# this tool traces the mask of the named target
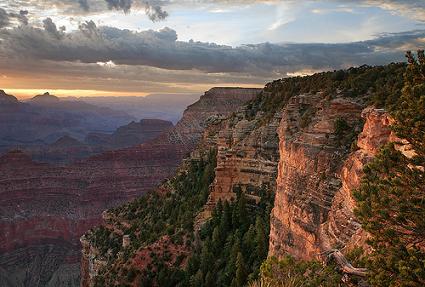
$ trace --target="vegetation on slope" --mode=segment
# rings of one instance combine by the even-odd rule
[[[171,242],[177,245],[190,246],[194,240],[193,225],[196,216],[208,199],[208,188],[214,177],[214,169],[216,165],[216,151],[211,150],[205,159],[190,161],[186,170],[181,172],[169,181],[166,186],[167,192],[163,194],[153,192],[121,207],[116,208],[108,212],[110,218],[106,223],[114,226],[115,230],[105,227],[99,227],[88,234],[87,238],[101,254],[100,259],[106,261],[106,266],[96,278],[96,286],[125,286],[137,279],[142,278],[149,281],[159,280],[159,276],[165,277],[170,280],[170,285],[160,285],[164,286],[173,286],[174,279],[170,273],[179,278],[179,273],[174,273],[165,263],[171,259],[166,249],[160,254],[151,253],[152,262],[143,277],[138,270],[126,269],[132,265],[132,258],[139,249],[147,247],[158,240],[163,236],[169,236]],[[122,234],[130,236],[130,245],[126,247],[122,246]],[[181,259],[174,260],[176,268],[180,269]]]
[[[111,254],[106,265],[96,277],[96,286],[125,286],[133,284],[140,286],[244,286],[248,279],[257,277],[260,265],[266,258],[268,250],[269,218],[274,194],[265,185],[254,193],[262,198],[258,204],[239,192],[236,200],[232,202],[220,202],[214,210],[211,218],[195,236],[193,228],[196,215],[207,201],[208,187],[212,180],[216,153],[211,153],[205,161],[191,162],[188,170],[172,179],[169,184],[173,191],[164,195],[151,194],[120,208],[115,209],[110,212],[117,220],[111,219],[115,227],[119,227],[122,232],[130,235],[131,245],[125,248],[121,246],[121,236],[105,227],[98,228],[90,234],[89,239],[102,254]],[[164,235],[170,236],[172,244],[180,245],[191,251],[189,256],[185,252],[172,261],[172,254],[166,250],[160,253],[152,251],[150,256],[152,260],[144,270],[137,270],[133,260],[138,251],[149,246]]]
[[[388,110],[393,110],[399,99],[403,85],[403,75],[406,65],[403,63],[394,63],[384,66],[379,66],[371,67],[366,65],[346,70],[318,73],[310,76],[286,78],[268,83],[261,94],[249,103],[247,111],[248,115],[254,115],[259,111],[264,113],[264,122],[268,122],[276,112],[281,111],[285,106],[291,97],[301,94],[323,92],[324,96],[332,98],[339,90],[345,95],[353,98],[367,95],[368,104],[373,104],[378,107],[386,108]]]
[[[416,61],[411,53],[407,54],[409,62],[404,78],[405,84],[400,102],[393,110],[393,114],[396,121],[393,127],[399,137],[408,141],[416,154],[410,158],[405,156],[397,149],[398,143],[386,145],[377,156],[365,169],[365,176],[356,196],[358,203],[357,216],[361,220],[363,228],[373,235],[369,243],[373,248],[373,252],[366,256],[367,262],[367,267],[370,271],[369,280],[372,286],[425,286],[425,131],[425,60],[423,51],[418,51],[419,61]]]
[[[239,192],[235,202],[221,202],[216,206],[211,220],[198,232],[194,232],[195,218],[206,202],[209,194],[209,186],[214,178],[216,154],[212,152],[202,160],[189,162],[185,171],[180,173],[163,186],[165,192],[151,193],[133,202],[109,212],[108,227],[98,228],[89,234],[88,238],[99,251],[99,259],[105,260],[105,266],[96,277],[96,286],[243,286],[259,277],[261,263],[266,259],[268,251],[269,217],[273,199],[273,191],[266,186],[256,191],[261,198],[259,204],[250,201],[247,197]],[[341,71],[321,73],[310,76],[284,79],[268,84],[263,93],[247,105],[246,114],[247,119],[262,114],[263,123],[269,122],[276,112],[280,111],[292,96],[304,93],[322,92],[324,96],[331,98],[338,93],[361,98],[378,106],[395,112],[403,85],[403,73],[407,65],[401,64],[391,64],[387,66],[373,67],[364,66]],[[332,264],[325,268],[316,262],[297,262],[289,257],[281,262],[270,259],[265,262],[261,270],[262,280],[281,280],[281,275],[300,281],[295,286],[333,286],[328,282],[340,282],[341,275]],[[335,123],[337,137],[344,146],[356,136],[345,121],[340,120]],[[137,255],[143,253],[147,266],[138,266]],[[123,247],[122,242],[123,234],[129,237],[129,246]],[[166,242],[159,251],[155,246],[159,242]],[[308,116],[305,120],[308,126]]]
[[[190,280],[181,286],[203,286],[207,287],[222,286],[243,287],[248,280],[256,278],[261,264],[266,259],[268,251],[269,218],[274,196],[273,192],[267,187],[261,187],[257,194],[262,197],[258,205],[253,201],[249,201],[244,194],[238,192],[237,200],[223,203],[219,202],[213,213],[212,219],[204,227],[200,233],[201,244],[195,248],[186,268],[186,274]]]

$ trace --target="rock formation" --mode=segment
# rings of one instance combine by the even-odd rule
[[[29,102],[36,104],[54,104],[59,102],[61,100],[56,96],[52,95],[48,92],[43,93],[45,94],[37,95],[29,100],[31,101]]]
[[[359,187],[363,173],[363,168],[378,152],[380,148],[385,144],[396,139],[389,128],[391,120],[387,113],[383,110],[368,108],[364,110],[362,115],[365,121],[363,129],[357,140],[357,150],[351,153],[344,163],[339,175],[341,180],[342,185],[335,195],[332,204],[327,220],[322,225],[318,235],[320,242],[320,249],[324,251],[335,248],[344,249],[344,253],[358,246],[365,247],[365,242],[367,235],[356,220],[353,211],[356,205],[353,196],[353,191]]]
[[[189,146],[192,150],[199,141],[206,126],[210,121],[214,121],[214,119],[227,116],[234,112],[246,102],[256,97],[261,91],[261,89],[231,88],[213,88],[208,91],[195,103],[189,106],[185,111],[182,119],[176,125],[175,129],[166,135],[168,141]],[[162,138],[157,140],[160,141],[165,140]]]
[[[217,167],[215,173],[215,180],[210,188],[211,190],[207,204],[202,213],[198,216],[197,223],[199,228],[202,223],[210,217],[211,213],[218,201],[235,200],[237,192],[242,192],[252,199],[258,201],[260,197],[261,189],[266,189],[270,192],[274,192],[275,188],[275,181],[277,172],[278,154],[278,141],[277,130],[280,120],[280,116],[276,115],[269,123],[265,124],[260,123],[263,114],[258,113],[256,117],[250,118],[247,114],[246,108],[242,109],[220,126],[215,142],[218,151],[217,158]]]
[[[7,94],[4,90],[0,90],[0,104],[4,105],[9,104],[14,104],[18,103],[18,102],[17,98],[11,95]]]
[[[354,215],[355,203],[352,193],[359,185],[364,167],[376,154],[383,144],[396,140],[389,127],[391,119],[384,110],[368,107],[371,101],[372,90],[358,74],[373,72],[378,73],[379,83],[388,75],[383,68],[360,67],[348,70],[344,76],[348,82],[334,81],[336,73],[322,73],[312,77],[279,80],[268,84],[258,97],[228,117],[212,115],[204,105],[208,103],[211,94],[207,93],[200,99],[205,101],[193,105],[175,129],[181,128],[186,132],[178,133],[173,131],[158,138],[156,142],[166,142],[192,146],[201,139],[200,144],[191,154],[189,160],[200,160],[203,151],[213,146],[217,149],[216,166],[214,176],[205,205],[196,211],[197,216],[194,223],[194,238],[202,237],[202,226],[208,221],[216,204],[220,201],[233,200],[239,192],[247,196],[250,206],[255,209],[254,201],[258,202],[263,192],[275,193],[274,205],[270,218],[269,256],[282,258],[288,254],[303,260],[322,259],[331,253],[344,272],[364,276],[365,270],[351,265],[344,256],[356,246],[366,247],[367,234],[362,230]],[[143,245],[131,250],[125,259],[120,255],[109,256],[105,251],[110,247],[105,240],[94,240],[97,235],[81,238],[84,244],[83,257],[83,286],[92,286],[98,270],[103,270],[100,276],[102,280],[106,278],[104,266],[113,269],[119,283],[126,282],[123,271],[133,268],[135,251],[143,255],[149,246]],[[105,218],[103,229],[118,238],[118,242],[125,241],[123,229],[128,237],[138,225],[128,224],[129,214],[135,214],[132,203],[121,208],[114,218]],[[164,239],[153,237],[154,245],[158,247]],[[200,114],[209,120],[202,122],[195,120]],[[157,190],[160,196],[170,191],[165,188]],[[116,254],[123,254],[126,250],[119,246]],[[145,265],[138,256],[138,267]],[[142,214],[149,220],[151,215],[147,212]],[[208,127],[201,136],[201,131],[207,123]],[[403,152],[412,152],[400,146]],[[150,263],[151,257],[144,256]]]
[[[320,259],[329,251],[343,249],[343,254],[357,246],[366,247],[365,240],[367,236],[353,214],[355,203],[352,192],[359,186],[362,175],[364,165],[373,158],[381,146],[389,141],[391,137],[389,126],[390,120],[387,114],[382,110],[368,108],[362,111],[362,105],[345,98],[337,98],[331,101],[329,105],[323,105],[323,101],[308,97],[308,103],[304,97],[295,97],[286,109],[279,129],[280,145],[280,157],[275,204],[271,218],[271,227],[269,255],[280,257],[286,254],[290,254],[298,258],[307,260]],[[345,119],[349,126],[355,126],[362,116],[365,122],[363,129],[355,143],[355,151],[347,153],[344,147],[338,147],[334,122],[338,119]],[[297,126],[299,113],[298,109],[293,109],[295,103],[300,104],[301,102],[313,106],[316,111],[309,125],[303,128]]]

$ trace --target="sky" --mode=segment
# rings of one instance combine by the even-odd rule
[[[60,96],[142,96],[152,93],[200,93],[216,86],[262,87],[267,82],[284,77],[308,75],[315,72],[346,68],[365,64],[377,65],[404,60],[404,51],[425,48],[425,0],[329,0],[325,1],[259,0],[0,0],[0,88],[23,99],[47,91]]]

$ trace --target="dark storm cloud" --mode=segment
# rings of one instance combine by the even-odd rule
[[[407,48],[424,48],[425,31],[417,31],[395,34],[384,35],[374,40],[342,44],[273,44],[267,43],[234,47],[193,41],[187,42],[177,41],[177,34],[173,29],[167,28],[157,31],[150,30],[139,32],[135,32],[109,27],[96,27],[95,23],[91,21],[80,24],[79,30],[68,33],[64,33],[63,29],[59,28],[48,18],[43,21],[44,29],[25,26],[0,31],[1,44],[0,49],[0,54],[9,56],[42,60],[89,63],[106,62],[112,61],[115,65],[142,65],[171,70],[197,70],[210,73],[243,73],[255,75],[277,75],[308,68],[316,70],[343,68],[353,65],[370,64],[381,64],[403,59],[403,51]]]
[[[100,39],[101,37],[100,32],[97,28],[95,23],[91,20],[80,24],[79,26],[79,30],[80,30],[82,34],[88,38],[93,39]]]
[[[43,20],[43,25],[45,32],[47,32],[48,35],[57,39],[57,40],[61,40],[64,36],[65,35],[64,33],[65,29],[64,27],[57,29],[56,25],[52,20],[51,18],[45,18],[47,19]]]
[[[28,15],[28,11],[24,10],[22,10],[18,13],[12,13],[14,12],[9,13],[5,10],[1,8],[0,9],[0,28],[4,28],[10,25],[11,25],[11,20],[14,18],[18,20],[21,24],[26,25],[28,24],[28,20],[27,15]]]
[[[4,9],[0,8],[0,28],[3,28],[9,26],[10,22],[9,19],[9,15]]]
[[[172,3],[168,0],[5,0],[5,3],[0,4],[0,7],[6,7],[9,9],[33,9],[39,12],[53,8],[57,8],[57,14],[70,16],[77,15],[84,15],[97,14],[112,10],[115,11],[122,11],[125,13],[129,13],[132,9],[145,10],[146,15],[153,21],[158,21],[163,20],[168,16],[167,12],[163,10],[163,6]],[[37,14],[32,16],[37,17]]]
[[[154,22],[164,20],[167,16],[168,18],[168,13],[162,9],[162,7],[158,5],[150,5],[148,4],[144,6],[146,7],[145,8],[146,13],[152,22],[153,20]]]
[[[133,3],[133,0],[104,0],[107,2],[109,9],[123,10],[123,11],[127,13],[130,10]]]

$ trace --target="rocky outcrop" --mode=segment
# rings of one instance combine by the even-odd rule
[[[335,248],[341,249],[344,248],[344,253],[358,246],[366,247],[365,241],[367,238],[367,234],[361,227],[360,223],[356,221],[353,211],[356,205],[353,195],[353,191],[359,187],[363,173],[363,169],[366,164],[372,160],[382,146],[390,141],[394,141],[395,137],[390,130],[391,119],[385,111],[372,108],[368,108],[363,111],[363,117],[366,121],[362,132],[359,136],[357,142],[357,150],[351,153],[344,163],[340,172],[340,177],[342,185],[334,197],[327,221],[321,226],[319,234],[320,244],[320,248],[325,251]]]
[[[3,90],[0,90],[0,104],[4,105],[11,104],[15,104],[19,103],[19,102],[16,97],[13,96],[8,94]]]
[[[52,104],[57,103],[61,100],[56,96],[52,95],[48,92],[43,93],[45,94],[37,95],[29,100],[31,101],[30,102],[34,104]]]
[[[77,286],[79,281],[80,243],[78,238],[92,227],[100,223],[102,212],[128,201],[149,191],[175,172],[182,160],[202,136],[204,122],[218,113],[227,116],[245,102],[251,99],[256,94],[251,90],[237,89],[217,89],[202,96],[199,102],[188,108],[180,124],[170,130],[167,134],[136,147],[107,152],[76,163],[60,167],[37,163],[21,152],[12,152],[0,157],[0,225],[2,232],[0,236],[0,282],[10,282],[8,286]]]
[[[300,95],[292,98],[284,110],[282,120],[279,129],[279,151],[280,155],[275,202],[271,217],[271,225],[269,249],[269,255],[280,257],[288,253],[298,258],[305,259],[319,258],[321,252],[319,230],[322,224],[327,221],[329,213],[332,207],[333,200],[341,185],[341,181],[338,175],[342,165],[348,154],[344,141],[348,144],[350,135],[360,127],[362,106],[358,101],[340,96],[329,101],[319,93],[317,94]]]
[[[269,255],[280,257],[287,254],[306,260],[319,259],[330,252],[339,254],[337,261],[346,262],[343,254],[355,247],[366,246],[367,235],[356,220],[354,215],[355,203],[353,192],[359,186],[363,172],[363,168],[376,154],[381,146],[394,138],[389,128],[391,120],[383,110],[369,108],[362,110],[362,105],[342,97],[332,100],[329,104],[323,105],[323,101],[314,97],[301,97],[293,98],[286,109],[279,129],[280,145],[280,157],[275,204],[272,212]],[[334,122],[338,119],[345,119],[349,126],[356,126],[361,116],[364,120],[363,130],[355,141],[351,151],[338,145]],[[301,129],[298,125],[299,107],[301,103],[315,107],[315,114],[309,125]],[[364,274],[364,270],[357,269],[348,264],[344,268],[357,274]]]
[[[247,116],[248,112],[246,107],[238,112],[221,126],[217,136],[215,140],[217,148],[217,166],[215,172],[215,178],[212,185],[208,201],[203,211],[197,218],[197,229],[211,216],[211,213],[218,202],[230,201],[235,199],[238,192],[242,192],[250,198],[258,202],[262,191],[274,192],[275,188],[275,182],[277,171],[277,165],[279,157],[278,150],[278,142],[277,127],[279,126],[280,116],[276,115],[271,121],[266,124],[261,124],[262,114],[260,111],[253,119]]]
[[[195,103],[189,106],[184,112],[182,120],[177,123],[175,129],[166,135],[167,141],[169,142],[181,144],[193,148],[197,145],[202,135],[204,130],[208,123],[216,118],[225,117],[236,111],[240,107],[249,100],[255,98],[263,89],[233,88],[213,88],[208,91]],[[163,137],[157,140],[160,141],[165,139]]]

